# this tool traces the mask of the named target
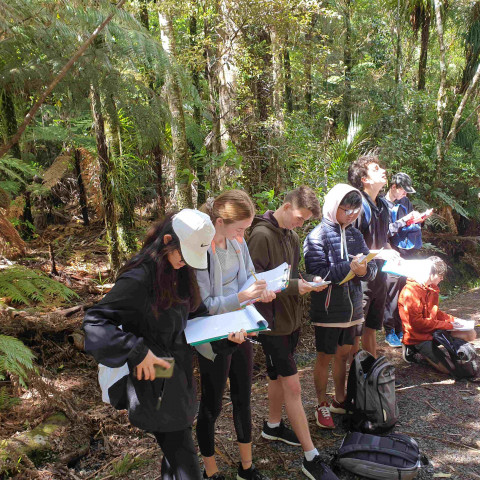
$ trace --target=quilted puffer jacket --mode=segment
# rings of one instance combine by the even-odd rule
[[[366,245],[361,232],[350,224],[341,226],[336,219],[337,210],[343,198],[350,192],[357,189],[345,184],[338,184],[328,192],[325,198],[322,222],[305,238],[304,249],[305,264],[307,273],[320,276],[332,282],[328,289],[321,292],[311,292],[311,323],[327,324],[332,323],[346,323],[363,318],[361,281],[368,281],[375,278],[377,271],[376,262],[368,262],[366,275],[362,277],[356,277],[342,285],[338,285],[350,270],[350,260],[349,255],[368,254],[369,250]]]

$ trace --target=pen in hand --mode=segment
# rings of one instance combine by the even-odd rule
[[[258,282],[258,279],[255,274],[252,268],[250,271],[256,282],[257,280]]]

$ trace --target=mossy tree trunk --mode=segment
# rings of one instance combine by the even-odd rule
[[[103,201],[106,228],[107,232],[108,252],[112,271],[115,275],[120,268],[121,259],[119,245],[119,241],[117,229],[117,219],[112,181],[113,179],[113,163],[109,157],[105,133],[105,129],[104,118],[102,112],[100,96],[97,90],[93,84],[91,87],[91,104],[92,114],[94,121],[100,176],[100,184]]]

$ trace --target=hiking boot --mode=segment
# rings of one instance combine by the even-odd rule
[[[267,422],[265,420],[261,434],[262,437],[268,440],[278,440],[290,445],[297,446],[301,445],[296,435],[293,430],[285,426],[285,425],[282,419],[279,426],[273,428],[269,427]]]
[[[394,330],[391,330],[391,332],[387,334],[385,338],[385,342],[390,346],[395,348],[399,348],[403,345],[399,339]]]
[[[410,363],[417,363],[417,359],[415,358],[416,354],[416,352],[412,346],[410,346],[402,344],[402,356],[405,362]]]
[[[307,461],[305,457],[304,458],[302,466],[302,471],[309,479],[314,480],[339,480],[338,478],[325,463],[321,461],[320,455],[316,455],[312,461]]]
[[[270,480],[265,476],[258,471],[252,463],[251,467],[248,469],[244,470],[241,464],[240,462],[238,469],[238,471],[236,479],[239,480]]]
[[[221,474],[218,472],[214,473],[212,476],[208,477],[205,469],[203,472],[203,479],[223,480],[225,480],[225,476]]]
[[[346,414],[347,412],[345,404],[345,401],[341,402],[339,402],[334,398],[333,398],[329,408],[331,413],[342,414]]]
[[[328,402],[325,401],[316,407],[315,414],[316,422],[319,427],[329,429],[334,429],[335,425],[331,416]]]

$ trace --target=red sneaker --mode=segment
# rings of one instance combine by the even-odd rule
[[[335,427],[330,411],[328,402],[325,401],[316,407],[315,414],[316,422],[319,427],[329,429],[334,429]]]

